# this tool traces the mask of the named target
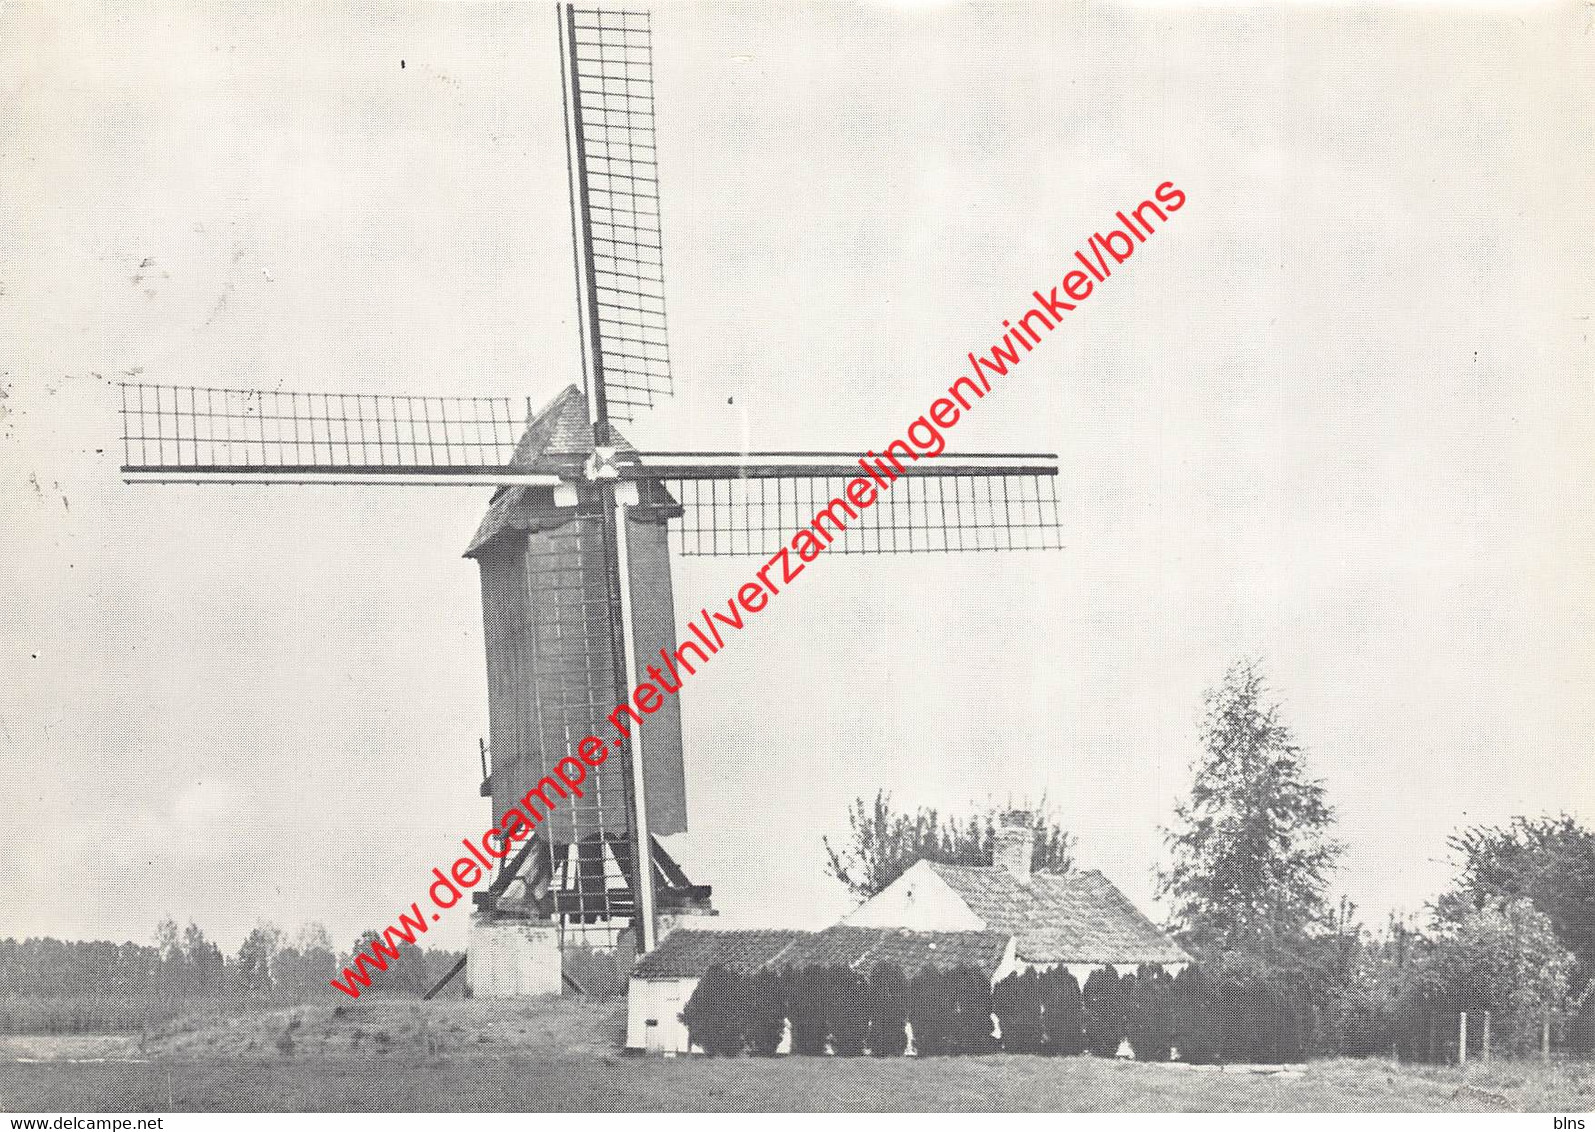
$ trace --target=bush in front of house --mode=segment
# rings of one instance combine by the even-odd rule
[[[992,1015],[992,988],[988,977],[977,968],[961,964],[948,973],[954,1005],[953,1052],[965,1054],[981,1054],[991,1052],[995,1046]]]
[[[1218,1008],[1211,980],[1202,969],[1193,963],[1185,967],[1173,980],[1174,1043],[1181,1060],[1194,1064],[1209,1064],[1217,1060],[1220,1053]]]
[[[1305,983],[1288,973],[1262,972],[1245,978],[1247,1007],[1244,1013],[1249,1039],[1243,1046],[1247,1060],[1271,1064],[1302,1061],[1305,1057],[1307,1037],[1310,1032],[1311,1007]],[[1241,1051],[1237,1050],[1230,1060],[1239,1060]]]
[[[823,968],[815,967],[787,968],[784,978],[787,993],[788,1017],[791,1027],[791,1050],[792,1054],[823,1055],[826,1051],[826,1042],[830,1028],[830,1021],[827,1013],[828,997]]]
[[[1127,989],[1111,966],[1105,966],[1091,973],[1081,993],[1086,1048],[1096,1056],[1113,1058],[1126,1035],[1127,1013],[1124,993]]]
[[[746,990],[747,1012],[744,1024],[744,1036],[750,1052],[759,1056],[774,1056],[784,1034],[788,1007],[786,982],[780,971],[764,968],[749,977]]]
[[[1066,967],[1059,966],[1042,972],[1038,976],[1042,1010],[1042,1050],[1049,1055],[1070,1056],[1081,1054],[1085,1048],[1084,1025],[1080,985]]]
[[[1222,957],[1218,965],[1205,973],[1212,987],[1209,1019],[1206,1029],[1215,1037],[1214,1059],[1224,1062],[1282,1063],[1303,1060],[1312,1022],[1312,1007],[1309,986],[1300,974],[1261,963],[1256,958],[1232,953]]]
[[[997,1016],[1001,1034],[1001,1045],[1006,1052],[1035,1054],[1042,1052],[1042,977],[1032,969],[1021,973],[1010,974],[992,988],[992,1009]]]
[[[688,1030],[691,1042],[713,1056],[736,1056],[744,1051],[745,981],[739,974],[717,965],[706,970],[680,1015]]]
[[[1168,1061],[1175,1032],[1173,979],[1159,966],[1142,965],[1130,989],[1128,1027],[1128,1037],[1136,1058],[1145,1061]]]
[[[948,973],[927,966],[914,976],[909,984],[909,1021],[912,1028],[914,1050],[920,1056],[934,1056],[955,1052],[956,1018],[956,1002],[954,988]]]
[[[838,1056],[853,1057],[862,1055],[866,1051],[869,1035],[869,1017],[866,1000],[867,983],[858,973],[845,966],[835,966],[821,969],[820,980],[825,989],[826,1013],[829,1023],[831,1051]]]
[[[897,964],[881,961],[871,970],[865,992],[865,1009],[869,1022],[869,1049],[875,1057],[901,1056],[907,1048],[907,1024],[909,1013],[909,983],[901,968]]]

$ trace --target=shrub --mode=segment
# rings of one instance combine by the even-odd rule
[[[1501,1051],[1529,1055],[1538,1051],[1542,1018],[1547,1014],[1558,1015],[1566,1008],[1575,959],[1560,943],[1551,919],[1525,898],[1468,910],[1443,928],[1417,966],[1417,977],[1431,986],[1445,1003],[1447,1012],[1492,1010],[1495,1043]]]
[[[953,1053],[978,1054],[990,1052],[994,1045],[992,1018],[992,993],[990,981],[984,973],[972,966],[959,966],[947,974],[954,1003]]]
[[[893,963],[881,962],[876,965],[870,975],[864,997],[866,1013],[869,1021],[869,1048],[874,1057],[901,1056],[907,1047],[906,1025],[909,1012],[909,984],[900,967]]]
[[[1303,979],[1291,977],[1276,982],[1279,1017],[1278,1057],[1285,1062],[1299,1062],[1306,1059],[1313,1026],[1313,1011],[1310,988]]]
[[[1160,967],[1142,965],[1130,989],[1128,1036],[1136,1058],[1145,1061],[1168,1061],[1174,1038],[1173,981]]]
[[[850,1057],[862,1055],[867,1047],[869,1032],[869,1017],[865,995],[867,985],[864,979],[851,969],[843,965],[821,969],[820,978],[825,989],[826,1014],[830,1024],[830,1038],[832,1050],[836,1055]]]
[[[1042,977],[1032,969],[1020,974],[1012,974],[997,983],[992,992],[992,1004],[1000,1025],[1002,1049],[1011,1053],[1039,1053],[1042,1049]]]
[[[914,976],[909,985],[909,1020],[912,1027],[915,1052],[921,1056],[933,1056],[953,1052],[956,1021],[955,992],[948,974],[928,966]]]
[[[717,965],[706,970],[682,1011],[681,1019],[687,1026],[691,1042],[713,1056],[736,1056],[744,1050],[745,980],[734,972]]]
[[[1213,980],[1212,1011],[1215,1016],[1208,1028],[1217,1036],[1217,1059],[1228,1062],[1241,1061],[1271,1063],[1300,1060],[1305,1056],[1312,1011],[1309,987],[1303,979],[1286,971],[1260,969],[1250,964],[1248,957],[1230,957],[1229,969],[1220,971]]]
[[[1237,972],[1219,970],[1213,980],[1214,1029],[1217,1037],[1217,1060],[1224,1063],[1258,1060],[1256,1049],[1258,1043],[1256,1033],[1260,1020],[1253,981]]]
[[[788,968],[784,977],[792,1039],[791,1053],[807,1055],[823,1055],[826,1051],[826,1042],[830,1027],[827,1011],[827,997],[822,967]]]
[[[1579,1056],[1588,1057],[1595,1052],[1595,995],[1586,992],[1587,996],[1579,1004],[1567,1023],[1566,1038],[1569,1050]]]
[[[1126,1034],[1126,1004],[1124,996],[1125,987],[1110,965],[1091,973],[1082,991],[1082,1008],[1084,1017],[1085,1045],[1090,1052],[1100,1057],[1114,1057]]]
[[[751,1053],[761,1056],[771,1056],[776,1053],[784,1033],[788,1008],[786,983],[780,972],[762,968],[747,980],[747,1014],[744,1020],[744,1036]]]
[[[1182,1060],[1192,1064],[1210,1064],[1217,1058],[1219,1052],[1218,1031],[1219,1015],[1210,980],[1199,967],[1191,963],[1173,981],[1174,1043]]]
[[[1082,1053],[1085,1048],[1083,1013],[1079,983],[1066,968],[1061,966],[1043,972],[1038,976],[1042,1010],[1042,1047],[1044,1052],[1053,1055],[1073,1056]]]

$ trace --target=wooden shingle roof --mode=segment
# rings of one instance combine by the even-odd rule
[[[1096,870],[1062,874],[1034,873],[1024,878],[1001,868],[956,866],[926,862],[990,930],[1009,933],[1016,937],[1018,958],[1033,963],[1068,963],[1161,964],[1190,962],[1191,956],[1140,912],[1109,880]]]
[[[574,384],[566,387],[534,416],[518,443],[508,466],[518,471],[580,478],[587,460],[594,450],[593,433],[582,391]],[[477,557],[505,533],[532,530],[569,521],[569,515],[553,512],[550,488],[510,485],[497,491],[464,556]],[[668,518],[680,513],[679,505],[658,480],[639,481],[640,501]],[[635,448],[616,430],[612,431],[619,462],[636,464],[639,460]]]

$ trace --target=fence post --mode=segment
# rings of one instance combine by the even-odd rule
[[[1482,1049],[1482,1056],[1484,1061],[1487,1065],[1491,1059],[1491,1011],[1485,1010],[1483,1014]]]
[[[1436,1061],[1436,1017],[1431,1013],[1429,1017],[1429,1023],[1428,1062],[1433,1065]]]
[[[1465,1068],[1467,1057],[1467,1027],[1468,1015],[1465,1010],[1459,1013],[1459,1066]]]
[[[1544,1015],[1542,1022],[1541,1049],[1542,1061],[1548,1063],[1550,1059],[1550,1015],[1548,1010]]]

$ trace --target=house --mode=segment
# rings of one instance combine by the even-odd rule
[[[686,1054],[692,1047],[680,1014],[707,969],[718,965],[746,976],[762,969],[840,966],[866,973],[879,962],[895,963],[909,979],[928,966],[947,970],[971,965],[994,983],[1016,969],[1013,938],[1006,933],[982,931],[926,932],[838,925],[820,932],[789,930],[730,931],[677,928],[632,969],[628,992],[627,1049]]]
[[[1121,975],[1144,964],[1159,965],[1173,975],[1192,961],[1190,955],[1146,917],[1101,872],[1085,871],[1058,875],[1031,872],[1033,841],[1029,814],[1018,810],[1005,815],[998,832],[994,866],[986,867],[955,866],[920,860],[898,879],[841,921],[846,926],[908,929],[921,932],[990,931],[1014,937],[1018,969],[1065,967],[1083,984],[1092,970],[1109,964]]]

